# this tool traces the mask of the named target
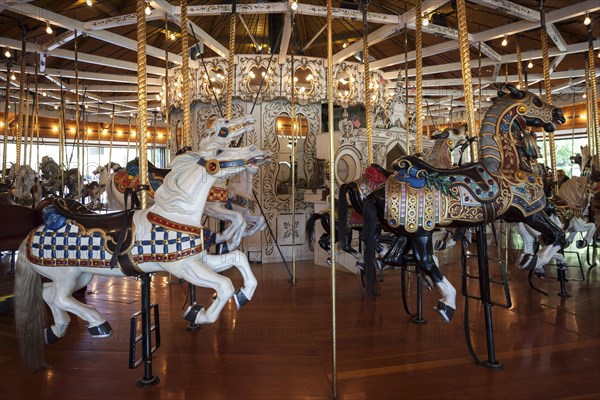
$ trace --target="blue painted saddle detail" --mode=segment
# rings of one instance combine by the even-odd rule
[[[42,217],[45,225],[47,229],[52,230],[57,230],[65,226],[67,219],[56,210],[55,206],[51,205],[46,207],[42,211]]]

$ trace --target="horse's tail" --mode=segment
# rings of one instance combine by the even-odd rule
[[[27,367],[35,370],[47,367],[43,354],[43,328],[45,324],[45,308],[42,295],[42,288],[40,276],[33,268],[31,264],[27,259],[27,251],[25,241],[20,247],[16,268],[15,285],[15,313],[16,329],[19,340],[19,344],[22,360]]]
[[[375,191],[366,197],[363,212],[364,219],[363,232],[365,243],[364,257],[367,295],[377,295],[375,258],[377,239],[379,232],[379,225]]]
[[[320,219],[321,217],[321,213],[313,213],[309,218],[306,223],[306,233],[309,240],[309,247],[311,251],[314,251],[314,241],[315,227],[316,221]]]
[[[351,189],[351,184],[342,184],[339,189],[338,206],[337,214],[338,216],[337,220],[338,226],[337,233],[339,233],[339,238],[336,238],[336,240],[343,244],[347,243],[349,234],[347,226],[348,224],[348,203],[347,194]]]

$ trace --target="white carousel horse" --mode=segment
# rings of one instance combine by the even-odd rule
[[[133,274],[166,271],[196,286],[212,288],[218,295],[207,309],[195,304],[189,307],[183,317],[197,324],[206,324],[215,322],[229,299],[233,296],[239,309],[251,299],[258,284],[243,253],[235,251],[222,255],[209,255],[204,247],[205,234],[199,225],[210,187],[218,179],[225,179],[247,169],[257,170],[271,156],[253,145],[249,147],[214,149],[186,153],[175,158],[170,172],[156,194],[154,204],[147,209],[130,212],[116,213],[116,226],[122,214],[132,216],[128,233],[131,237],[123,247],[123,252],[118,253],[113,241],[118,234],[110,230],[109,214],[78,214],[79,219],[64,219],[65,210],[58,206],[68,200],[58,199],[54,204],[60,213],[53,213],[49,206],[46,223],[32,232],[20,247],[15,284],[15,317],[23,358],[28,366],[35,369],[43,367],[43,341],[52,343],[65,335],[70,322],[69,311],[86,321],[92,337],[107,337],[113,332],[103,315],[94,307],[80,303],[72,296],[73,292],[89,283],[94,275],[120,277],[125,275],[128,266],[134,268]],[[239,269],[243,277],[243,287],[236,292],[230,279],[219,273],[233,267]],[[54,324],[45,329],[43,299],[53,312]],[[41,284],[41,276],[47,277],[51,281]]]
[[[0,202],[7,204],[23,205],[34,208],[41,200],[41,189],[37,173],[28,165],[22,165],[18,167],[13,165],[10,170],[10,174],[8,174],[8,179],[13,183],[13,187],[7,191],[0,194]]]
[[[243,213],[235,209],[231,210],[227,208],[228,198],[226,182],[218,179],[209,193],[207,202],[204,210],[206,215],[212,218],[229,222],[229,226],[222,232],[216,234],[215,243],[221,243],[226,242],[228,250],[237,249],[243,237],[248,236],[250,231],[255,231],[254,217],[247,221],[245,216],[251,216],[251,213]],[[230,120],[218,119],[214,122],[213,127],[207,130],[208,135],[199,142],[199,149],[213,149],[227,146],[234,140],[249,132],[253,131],[255,120],[252,116],[243,116]],[[107,196],[109,209],[120,210],[125,208],[123,192],[122,188],[123,184],[116,184],[120,177],[115,174],[107,185]],[[121,171],[124,179],[129,179],[129,186],[137,186],[137,177],[128,175],[127,171]],[[169,170],[161,170],[162,177],[157,177],[156,181],[157,187]],[[250,221],[250,228],[246,228]],[[153,201],[150,195],[150,203]]]
[[[90,199],[90,203],[87,205],[89,209],[98,210],[103,208],[102,200],[102,196],[106,190],[107,185],[112,174],[123,169],[118,163],[111,162],[103,166],[99,166],[91,173],[95,176],[98,176],[98,180],[89,184],[90,188],[92,191],[89,195]],[[90,186],[94,186],[93,188]]]
[[[588,212],[592,197],[592,182],[586,177],[573,177],[564,182],[559,189],[558,201],[554,201],[555,210],[551,213],[550,217],[556,225],[563,227],[568,234],[565,247],[570,246],[578,233],[585,233],[584,237],[576,242],[576,248],[581,249],[585,248],[592,242],[597,226],[592,222],[586,222],[584,218],[588,216]],[[552,254],[541,252],[535,253],[534,246],[541,233],[521,222],[516,224],[517,232],[521,235],[524,245],[523,253],[520,257],[518,263],[522,264],[527,260],[536,260],[534,272],[539,275],[544,275],[544,267],[553,258],[559,261],[564,261],[564,257],[560,253]]]

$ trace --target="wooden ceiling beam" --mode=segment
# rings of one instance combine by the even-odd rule
[[[280,65],[286,63],[287,54],[292,33],[292,24],[293,12],[289,6],[292,0],[287,0],[288,7],[284,19],[284,24],[279,51],[278,58],[278,62]],[[272,51],[276,51],[273,48]]]

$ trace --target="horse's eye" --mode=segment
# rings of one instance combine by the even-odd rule
[[[534,105],[538,107],[542,107],[543,105],[542,101],[538,98],[540,97],[534,96],[536,97],[533,97],[532,101]]]
[[[217,149],[216,151],[216,155],[218,156],[223,153],[223,150],[221,149]]]

